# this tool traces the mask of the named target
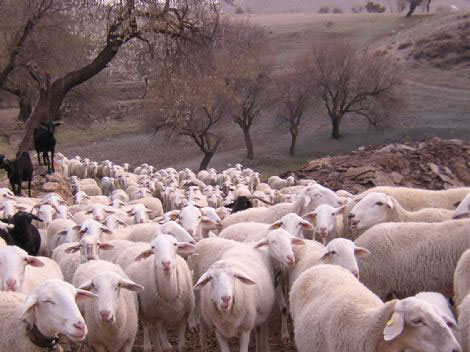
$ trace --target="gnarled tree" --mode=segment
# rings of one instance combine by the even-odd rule
[[[406,17],[410,17],[415,11],[417,7],[421,5],[429,14],[431,2],[433,0],[407,0],[409,4],[409,9],[407,13]]]
[[[123,45],[136,38],[144,41],[150,45],[156,45],[163,50],[169,52],[178,47],[179,40],[197,40],[199,35],[204,37],[210,34],[206,27],[214,27],[214,22],[218,21],[218,8],[217,1],[179,0],[174,1],[144,0],[124,0],[119,2],[105,3],[98,1],[84,1],[84,3],[96,5],[96,13],[106,19],[105,39],[103,44],[86,55],[93,58],[82,65],[62,74],[58,77],[54,77],[45,65],[39,65],[34,62],[29,62],[28,67],[30,75],[37,83],[39,94],[39,99],[35,106],[31,116],[25,126],[25,131],[18,150],[27,150],[31,149],[33,129],[43,122],[58,119],[60,110],[66,96],[75,87],[90,79],[106,68],[115,57]]]
[[[302,122],[311,99],[313,89],[310,75],[308,71],[308,67],[302,59],[294,65],[286,69],[276,80],[275,86],[276,90],[276,99],[278,103],[278,110],[277,115],[280,120],[288,125],[291,136],[291,143],[289,153],[291,156],[295,156],[296,142],[300,131],[299,128]]]
[[[345,116],[352,114],[366,118],[370,126],[378,127],[386,119],[393,115],[393,106],[399,106],[399,97],[396,93],[400,82],[397,66],[391,59],[382,53],[365,50],[361,51],[344,42],[338,41],[331,42],[321,41],[314,45],[310,61],[311,66],[312,78],[316,88],[312,93],[323,103],[332,122],[332,138],[339,139],[340,135],[340,124]]]

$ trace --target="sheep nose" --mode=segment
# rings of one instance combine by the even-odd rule
[[[106,321],[110,320],[109,317],[111,312],[108,310],[102,310],[99,312],[102,319],[102,320]]]
[[[350,213],[348,216],[349,219],[353,219],[355,216],[355,214],[354,213]]]
[[[79,321],[75,323],[74,322],[73,326],[78,329],[81,330],[85,330],[86,325],[85,325],[84,321]]]
[[[230,302],[231,298],[230,296],[222,296],[221,298],[224,303],[226,303]]]
[[[16,291],[16,285],[17,281],[14,279],[9,279],[6,281],[7,287],[10,291]]]
[[[288,265],[292,266],[295,265],[295,259],[293,255],[289,255],[286,257]]]
[[[171,263],[169,260],[162,260],[161,263],[163,267],[164,272],[165,271],[168,271],[170,269]]]

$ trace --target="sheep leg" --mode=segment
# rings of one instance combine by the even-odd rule
[[[244,331],[241,333],[240,340],[240,352],[248,352],[251,331]],[[261,339],[261,336],[260,337]]]
[[[202,351],[207,351],[209,350],[207,342],[207,327],[203,319],[199,318],[199,338]]]
[[[131,352],[133,347],[134,342],[134,338],[130,338],[130,339],[126,341],[124,345],[123,345],[119,351],[120,352]]]
[[[187,323],[186,319],[183,319],[183,320],[180,326],[179,325],[178,340],[178,352],[184,352],[186,344],[185,337],[185,335]]]
[[[260,326],[257,326],[255,329],[255,340],[256,352],[260,352],[262,351],[261,346],[261,335]]]
[[[40,151],[38,150],[36,150],[37,155],[38,159],[38,164],[41,165]]]
[[[52,173],[55,173],[54,162],[54,155],[55,151],[53,148],[51,151],[51,167]],[[95,176],[96,178],[96,175]]]
[[[166,333],[166,331],[161,322],[162,321],[157,321],[156,325],[157,329],[158,336],[159,336],[160,345],[162,348],[164,352],[168,352],[172,351],[172,347],[168,340]]]
[[[157,344],[154,340],[149,333],[149,327],[151,327],[153,325],[145,322],[143,322],[144,344],[143,342],[144,350],[144,352],[151,352],[152,350],[152,343],[153,341],[156,346]]]
[[[220,352],[230,352],[230,351],[227,339],[221,334],[216,329],[216,336],[219,346]],[[248,351],[247,349],[246,351]]]
[[[28,181],[28,192],[30,199],[31,197],[31,189],[32,177],[30,177]]]
[[[269,325],[267,321],[260,325],[260,343],[262,347],[261,352],[270,352],[269,335]]]
[[[281,316],[281,339],[283,344],[288,344],[290,340],[290,335],[288,329],[288,307],[286,297],[284,291],[285,280],[283,278],[277,283],[276,290],[276,295],[278,300]],[[283,276],[281,272],[281,277]]]

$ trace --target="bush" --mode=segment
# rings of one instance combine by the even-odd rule
[[[240,6],[238,6],[235,11],[236,14],[244,14],[244,11],[242,7]]]
[[[365,10],[366,9],[368,13],[381,13],[385,12],[386,8],[386,7],[378,3],[375,3],[369,0],[365,6]]]
[[[336,7],[332,9],[332,13],[335,14],[342,14],[343,12],[343,10],[341,8],[337,7]]]
[[[359,5],[361,6],[357,5],[359,6],[353,6],[351,10],[352,10],[352,12],[357,14],[362,13],[365,11],[365,6]]]
[[[324,6],[320,8],[318,12],[318,13],[323,14],[325,14],[330,13],[330,9],[329,6]]]

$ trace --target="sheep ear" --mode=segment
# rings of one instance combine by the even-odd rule
[[[363,258],[364,257],[368,257],[366,256],[370,255],[370,251],[364,248],[355,246],[354,253],[355,257]]]
[[[300,224],[303,228],[308,230],[313,231],[314,229],[313,225],[309,222],[305,220],[302,220],[300,223]]]
[[[291,240],[291,244],[294,245],[305,245],[305,241],[300,238],[293,236],[292,236]]]
[[[247,285],[255,285],[256,283],[256,281],[252,280],[248,275],[241,271],[237,271],[234,273],[234,277],[238,279],[243,283]]]
[[[330,252],[328,248],[325,248],[324,251],[323,255],[318,259],[322,262],[330,255]]]
[[[150,249],[145,250],[138,255],[134,260],[137,261],[147,258],[154,254],[154,252],[152,248],[148,248]]]
[[[90,280],[88,280],[78,287],[78,289],[88,291],[92,289],[93,287],[92,281]]]
[[[38,297],[36,294],[32,293],[27,298],[25,303],[23,307],[22,316],[25,317],[31,310],[33,308],[39,303]]]
[[[76,289],[77,292],[76,297],[76,301],[79,302],[84,301],[90,299],[95,299],[99,297],[95,294],[91,292],[81,289]]]
[[[393,199],[390,195],[389,197],[388,195],[386,203],[389,208],[392,209],[394,208],[394,204]]]
[[[384,335],[384,340],[386,341],[390,341],[394,339],[400,335],[403,331],[404,325],[404,314],[401,312],[394,312],[392,315],[391,319],[386,323],[386,326],[383,333]]]
[[[212,278],[212,276],[207,272],[203,274],[198,281],[194,286],[193,288],[194,290],[198,290],[205,286]]]
[[[60,236],[63,236],[67,234],[67,229],[65,229],[63,230],[56,233],[56,234]]]
[[[188,242],[178,242],[177,245],[177,253],[181,255],[181,254],[188,255],[194,253],[196,249],[196,246]]]
[[[103,226],[102,228],[102,232],[106,234],[109,234],[110,235],[114,233],[109,229],[108,228]]]
[[[346,207],[346,205],[345,205],[335,208],[334,212],[336,216],[344,213],[344,211]]]
[[[205,216],[204,215],[201,219],[201,223],[208,225],[211,224],[215,224],[215,222],[209,218]]]
[[[277,221],[270,226],[269,229],[269,230],[273,230],[278,229],[282,227],[282,221],[278,220],[280,221]]]
[[[26,257],[26,264],[35,267],[43,267],[45,264],[42,260],[33,256],[30,256]]]
[[[77,225],[73,227],[72,230],[76,231],[80,231],[81,230],[81,226]]]
[[[98,248],[99,246],[100,250],[110,250],[114,248],[114,245],[111,244],[106,242],[102,242],[98,243]]]
[[[461,204],[461,201],[458,201],[452,205],[456,208]]]
[[[310,196],[311,195],[305,194],[304,197],[304,202],[303,206],[306,208],[311,202],[312,200]]]
[[[257,249],[262,247],[265,246],[269,245],[269,240],[266,238],[265,238],[261,240],[255,244],[254,248],[256,248]]]
[[[93,210],[91,209],[89,210],[88,210],[84,213],[86,214],[89,215],[87,214],[92,214]]]
[[[129,280],[123,279],[121,279],[119,283],[119,287],[126,289],[130,291],[136,292],[140,292],[144,290],[144,287]]]
[[[308,213],[303,216],[302,217],[307,220],[311,222],[315,220],[317,215],[314,211],[309,213]]]
[[[74,253],[80,250],[80,244],[77,244],[70,246],[65,249],[64,252],[67,253]]]

